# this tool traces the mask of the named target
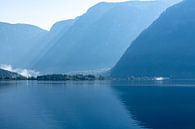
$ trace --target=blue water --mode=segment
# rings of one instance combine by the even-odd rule
[[[79,82],[49,82],[27,81],[12,81],[8,82],[0,82],[0,129],[195,129],[195,82],[191,81],[182,81],[154,82],[150,81],[140,82],[114,81]]]

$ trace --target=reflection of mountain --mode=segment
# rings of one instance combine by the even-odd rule
[[[121,86],[117,87],[113,87],[119,92],[120,92],[120,96],[127,108],[131,113],[134,117],[133,118],[141,123],[141,125],[147,128],[154,129],[195,129],[195,122],[194,124],[195,116],[195,88],[191,87],[136,87]]]
[[[40,101],[47,111],[54,115],[52,120],[61,121],[60,126],[62,127],[66,127],[69,129],[126,129],[140,129],[129,116],[126,110],[117,97],[115,93],[111,88],[107,86],[103,87],[98,87],[103,85],[103,84],[80,82],[71,84],[69,83],[65,84],[59,84],[62,86],[64,85],[64,87],[57,87],[52,83],[50,88],[40,88],[36,90],[37,95],[38,99],[36,100]],[[39,94],[43,91],[47,90],[47,93],[43,94]],[[105,83],[108,84],[110,83]]]
[[[28,87],[26,82],[21,82],[20,85],[14,86],[14,85],[2,93],[0,91],[0,129],[140,129],[131,118],[126,109],[116,94],[109,86],[111,82],[105,82],[101,83],[97,82],[68,82],[64,84],[63,82],[44,83],[40,82],[36,83],[37,82],[28,83]],[[9,121],[9,124],[6,124],[6,121]],[[6,99],[11,98],[13,99]]]

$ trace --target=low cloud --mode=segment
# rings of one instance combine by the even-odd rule
[[[29,78],[30,77],[37,77],[40,73],[36,71],[27,69],[15,68],[14,68],[10,65],[5,64],[1,64],[0,67],[0,69],[6,70],[11,72],[15,72],[21,75]]]

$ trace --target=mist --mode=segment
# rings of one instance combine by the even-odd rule
[[[28,78],[31,77],[37,77],[40,73],[36,71],[28,69],[17,68],[13,68],[12,65],[5,64],[1,64],[0,67],[0,69],[7,70],[8,71],[17,73],[23,76]]]

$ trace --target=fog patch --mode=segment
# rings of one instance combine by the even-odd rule
[[[1,64],[0,67],[0,69],[7,70],[8,71],[17,73],[23,76],[28,78],[31,77],[37,77],[40,73],[36,71],[28,69],[16,68],[14,68],[10,65],[5,64]]]

